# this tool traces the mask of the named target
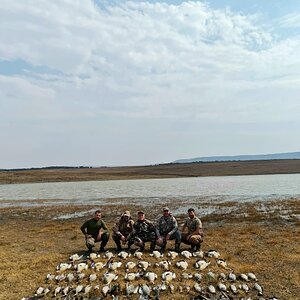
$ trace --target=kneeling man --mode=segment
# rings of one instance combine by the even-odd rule
[[[201,243],[203,242],[203,236],[202,225],[201,220],[197,217],[196,216],[195,211],[193,208],[189,208],[191,209],[188,209],[188,214],[189,218],[186,221],[182,229],[182,237],[181,241],[186,244],[191,245],[191,249],[192,251],[196,251],[200,250]],[[187,232],[185,232],[186,230],[187,228]]]
[[[157,238],[156,244],[161,247],[161,251],[165,251],[166,249],[166,245],[168,240],[174,240],[175,238],[175,249],[173,249],[177,252],[181,252],[180,251],[181,233],[180,232],[179,233],[177,220],[175,218],[170,212],[168,207],[164,207],[163,210],[163,215],[158,219],[156,228],[157,230],[157,234],[158,240]]]
[[[100,210],[96,210],[93,218],[85,222],[80,228],[82,232],[85,236],[86,245],[89,251],[90,252],[91,252],[93,247],[94,247],[96,242],[101,242],[101,245],[99,251],[101,252],[105,252],[104,248],[106,245],[109,239],[109,233],[105,223],[104,222],[101,218],[101,212]]]

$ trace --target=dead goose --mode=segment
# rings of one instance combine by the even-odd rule
[[[169,251],[167,255],[169,257],[173,260],[174,259],[178,256],[178,253],[174,251]]]
[[[121,259],[126,259],[132,255],[130,254],[129,253],[125,251],[121,251],[118,255],[118,257],[123,258]]]
[[[233,294],[237,294],[237,292],[238,292],[236,287],[233,283],[232,285],[231,283],[230,288]]]
[[[257,283],[254,284],[254,289],[258,291],[258,295],[261,295],[259,296],[263,295],[263,288]]]
[[[207,260],[199,260],[195,263],[195,267],[201,270],[203,270],[208,267],[211,263],[206,261]]]
[[[210,270],[207,274],[207,276],[209,280],[214,279],[215,279],[216,276],[215,273],[214,273],[211,271]]]
[[[85,276],[85,274],[83,273],[78,273],[77,278],[78,281],[84,280],[83,279]]]
[[[152,272],[147,272],[145,275],[145,276],[149,281],[150,283],[154,284],[155,279],[157,279],[157,277],[158,277],[156,273]]]
[[[204,252],[202,251],[196,251],[192,253],[193,257],[197,257],[202,258],[204,257]]]
[[[61,282],[61,281],[65,280],[66,276],[67,275],[61,274],[56,276],[55,275],[55,279],[57,282]]]
[[[132,269],[136,267],[136,263],[131,261],[129,262],[127,262],[125,266],[126,268],[126,270],[128,270]]]
[[[209,285],[207,289],[208,289],[208,292],[212,294],[216,294],[216,290],[214,286],[213,285]]]
[[[96,281],[97,277],[98,276],[94,273],[92,274],[90,274],[89,279],[90,282]]]
[[[68,273],[66,276],[66,277],[68,281],[69,282],[70,282],[74,281],[75,277],[73,273]]]
[[[173,284],[169,284],[169,288],[171,293],[173,294],[175,291],[175,286]]]
[[[126,285],[126,289],[125,289],[127,297],[128,296],[129,296],[133,294],[137,294],[138,292],[139,286],[130,285],[127,281]]]
[[[74,262],[79,260],[83,258],[83,255],[78,255],[77,253],[72,255],[69,257],[70,262],[71,261]]]
[[[220,257],[220,253],[218,251],[214,250],[210,250],[206,252],[206,256],[210,257],[211,258],[218,258]]]
[[[165,260],[161,261],[160,262],[155,264],[156,266],[161,267],[165,270],[169,270],[169,265],[171,265],[171,263],[169,261]]]
[[[102,291],[103,296],[106,297],[110,290],[110,286],[107,284],[103,286],[101,291]]]
[[[132,281],[140,277],[140,273],[136,273],[130,272],[132,273],[126,273],[125,276],[125,280],[130,281]]]
[[[67,287],[63,288],[62,292],[63,296],[67,296],[68,292],[69,292],[70,288],[69,286],[65,286]]]
[[[55,276],[55,275],[49,273],[48,275],[47,273],[46,280],[46,281],[50,281],[54,280]]]
[[[149,262],[145,261],[139,261],[138,263],[138,267],[142,268],[144,271],[151,265]]]
[[[80,263],[74,267],[75,269],[75,271],[76,269],[78,273],[84,271],[82,270],[87,270],[88,268],[88,264],[83,262],[81,263]]]
[[[227,269],[227,264],[226,260],[222,259],[218,258],[220,259],[217,259],[216,264],[217,262],[217,265],[225,269]]]
[[[239,275],[239,278],[245,281],[249,281],[248,276],[246,274],[242,273]]]
[[[113,273],[109,273],[107,272],[103,274],[103,279],[104,283],[109,284],[114,280],[115,280],[119,277],[115,274]]]
[[[91,253],[90,252],[89,257],[91,260],[96,260],[94,259],[100,258],[100,255],[95,253]]]
[[[181,254],[184,258],[188,259],[192,257],[192,253],[186,250],[185,250],[181,252]]]
[[[77,287],[76,285],[75,291],[75,295],[78,295],[81,291],[82,293],[83,287],[84,289],[83,285],[78,285]]]
[[[194,290],[199,293],[203,292],[202,291],[202,289],[199,283],[197,281],[194,285]]]
[[[181,275],[182,278],[185,279],[189,279],[193,278],[193,275],[185,272],[184,271]]]
[[[137,250],[134,254],[134,257],[138,257],[136,258],[141,259],[143,255],[143,252],[141,252]]]
[[[222,280],[226,280],[226,275],[222,272],[219,274],[219,278]]]
[[[39,296],[43,294],[44,292],[44,288],[42,287],[38,287],[40,288],[37,288],[35,295],[35,296]]]
[[[151,287],[146,284],[144,284],[140,286],[138,292],[139,290],[139,294],[142,295],[146,296],[147,297],[147,299],[146,297],[147,300],[150,295],[151,291]]]
[[[181,260],[181,261],[176,262],[175,266],[176,264],[176,268],[177,267],[183,270],[187,270],[188,266],[188,264],[185,260]]]
[[[218,283],[217,286],[220,291],[227,292],[227,288],[225,284],[221,283]]]
[[[228,278],[229,280],[234,282],[235,280],[236,282],[236,275],[234,273],[230,272],[228,275]]]
[[[54,291],[54,295],[55,297],[62,291],[62,287],[61,286],[57,286]]]
[[[157,259],[163,257],[163,254],[158,251],[154,251],[149,255]]]
[[[255,274],[250,272],[248,273],[247,274],[248,278],[252,280],[257,281],[257,278]]]
[[[97,262],[96,264],[95,262],[94,268],[98,271],[102,269],[107,265],[101,262]]]
[[[56,270],[59,272],[63,272],[67,270],[72,268],[72,264],[64,263],[59,263],[61,264],[57,265]]]
[[[167,271],[162,274],[162,279],[168,283],[172,281],[172,280],[176,278],[176,274],[170,271]]]
[[[92,291],[93,286],[91,285],[87,285],[84,289],[84,294],[86,294],[90,293],[91,289]]]
[[[200,273],[196,273],[195,272],[194,277],[197,282],[200,282],[202,279],[202,275]]]
[[[247,293],[248,293],[249,289],[249,288],[247,284],[242,284],[242,290],[246,291],[244,292]]]
[[[121,267],[122,266],[122,262],[111,262],[113,261],[109,262],[108,267],[110,270],[114,271]]]
[[[110,251],[106,251],[104,255],[103,254],[103,258],[110,259],[114,257],[114,254]]]

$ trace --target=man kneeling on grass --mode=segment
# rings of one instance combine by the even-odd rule
[[[99,251],[101,252],[105,252],[104,248],[106,245],[109,239],[109,233],[105,223],[104,222],[101,218],[101,212],[100,210],[96,210],[93,218],[85,222],[80,228],[82,232],[85,236],[86,245],[90,253],[91,251],[92,253],[92,248],[94,247],[96,242],[101,242],[101,245]]]
[[[144,251],[145,245],[146,242],[150,242],[150,251],[153,251],[155,247],[156,237],[156,230],[153,224],[153,223],[146,219],[145,218],[145,214],[142,210],[138,212],[138,217],[137,221],[135,221],[133,226],[133,230],[129,235],[127,238],[128,242],[128,251],[133,244],[139,246],[141,251]]]
[[[203,236],[202,225],[201,220],[197,217],[196,216],[195,211],[193,208],[189,208],[191,209],[188,209],[188,214],[189,218],[186,221],[182,229],[181,240],[182,242],[186,244],[191,245],[191,249],[192,251],[196,251],[200,250],[201,243],[203,242]],[[186,231],[186,228],[188,232],[184,232]]]

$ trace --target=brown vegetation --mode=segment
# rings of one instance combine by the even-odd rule
[[[253,203],[245,203],[240,208],[244,214],[222,215],[210,215],[202,218],[205,232],[205,239],[202,250],[217,249],[226,260],[229,266],[237,273],[246,272],[254,272],[264,287],[266,295],[275,295],[280,299],[297,299],[300,294],[299,275],[300,264],[299,221],[292,218],[284,220],[280,216],[280,211],[275,211],[270,214],[259,212]],[[0,272],[0,299],[15,300],[27,295],[33,295],[37,287],[45,284],[44,280],[47,273],[53,273],[57,264],[66,261],[70,255],[85,250],[82,236],[79,227],[87,217],[68,220],[53,220],[54,216],[63,213],[71,213],[95,208],[88,206],[61,206],[63,207],[18,208],[0,208],[0,253],[1,257]],[[103,217],[111,228],[115,219],[119,216],[125,207],[110,205],[103,208]],[[292,215],[299,214],[299,199],[294,199],[279,203],[283,209],[289,209]],[[157,217],[160,213],[159,208],[152,208],[150,212],[145,206],[147,218],[152,219]],[[175,294],[161,299],[188,299],[191,297],[181,294]],[[186,216],[179,214],[178,219],[181,224]],[[225,206],[236,206],[235,202],[224,204]],[[110,241],[108,247],[113,249],[114,243]],[[132,212],[136,211],[137,207],[130,207]],[[174,203],[174,207],[180,206],[180,202]],[[170,243],[169,247],[173,247],[173,243]],[[191,295],[195,295],[194,291]]]
[[[223,162],[190,163],[186,164],[165,164],[146,166],[114,167],[86,168],[56,169],[23,170],[19,171],[0,171],[0,184],[11,183],[46,182],[73,181],[108,180],[123,179],[158,178],[187,177],[210,176],[241,175],[276,174],[300,173],[300,160],[268,160],[264,161],[245,161]]]

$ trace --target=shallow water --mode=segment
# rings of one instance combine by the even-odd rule
[[[114,204],[127,202],[133,204],[153,205],[161,203],[162,200],[166,202],[181,199],[183,203],[187,201],[189,202],[210,201],[214,203],[221,202],[232,201],[245,202],[259,200],[272,200],[285,199],[293,197],[298,198],[300,195],[300,174],[285,174],[283,175],[261,175],[239,176],[200,177],[184,178],[158,179],[123,180],[105,181],[71,182],[47,183],[19,184],[14,184],[0,185],[0,207],[19,206],[42,206],[72,204],[86,204],[90,205],[97,204],[103,204],[114,201]]]

